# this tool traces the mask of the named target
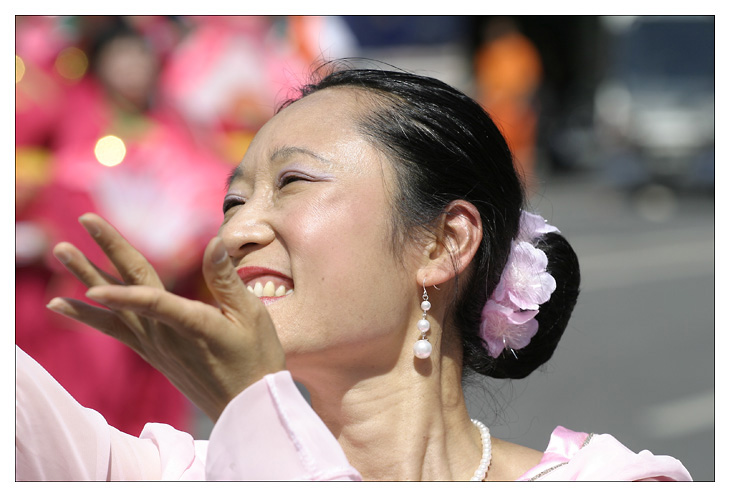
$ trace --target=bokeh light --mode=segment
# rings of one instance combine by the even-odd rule
[[[78,80],[85,74],[88,68],[88,59],[85,53],[77,47],[68,47],[61,51],[55,61],[55,67],[58,73],[63,77],[70,80]]]
[[[124,142],[119,138],[112,135],[108,135],[98,140],[94,151],[96,159],[103,165],[109,167],[113,167],[118,165],[123,161],[126,154],[126,148]]]
[[[20,56],[16,55],[15,58],[15,65],[16,69],[15,74],[15,80],[16,84],[20,82],[23,78],[25,74],[25,64]]]

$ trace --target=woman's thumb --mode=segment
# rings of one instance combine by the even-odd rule
[[[223,241],[220,237],[214,237],[206,249],[203,260],[203,274],[207,285],[211,293],[220,305],[222,311],[226,314],[232,314],[239,317],[249,313],[244,311],[257,300],[254,295],[247,291],[231,262]]]

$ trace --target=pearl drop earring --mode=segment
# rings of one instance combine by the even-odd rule
[[[425,280],[424,278],[423,286],[424,290],[423,295],[423,300],[420,305],[423,312],[422,317],[417,323],[417,328],[421,333],[421,337],[414,345],[413,350],[416,357],[420,359],[425,359],[429,357],[432,351],[432,346],[425,335],[430,330],[430,322],[426,319],[427,315],[427,311],[432,307],[425,287]]]

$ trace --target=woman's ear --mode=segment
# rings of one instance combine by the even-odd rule
[[[472,203],[462,200],[457,200],[450,203],[441,217],[441,221],[437,231],[437,237],[427,248],[429,257],[428,264],[420,268],[417,275],[419,282],[426,281],[429,286],[436,285],[449,281],[462,272],[469,266],[481,244],[482,238],[482,228],[481,217],[478,210]]]

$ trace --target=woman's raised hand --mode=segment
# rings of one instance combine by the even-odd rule
[[[209,290],[219,304],[219,308],[197,301],[189,300],[167,292],[156,272],[146,259],[136,250],[106,221],[94,214],[85,214],[79,220],[120,273],[121,281],[99,269],[71,244],[63,242],[54,247],[54,255],[88,288],[87,297],[105,306],[101,308],[71,298],[55,298],[47,305],[50,309],[89,325],[127,345],[163,374],[186,396],[215,421],[232,398],[265,375],[285,369],[285,357],[273,324],[265,307],[254,295],[247,291],[230,261],[222,240],[217,237],[210,242],[203,256],[203,274]]]

